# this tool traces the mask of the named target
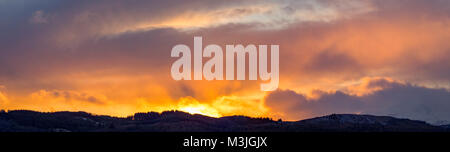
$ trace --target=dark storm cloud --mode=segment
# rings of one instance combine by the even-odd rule
[[[289,90],[280,90],[273,92],[266,97],[266,104],[277,112],[289,113],[290,119],[306,118],[336,113],[355,113],[381,115],[389,115],[393,116],[427,121],[433,123],[450,120],[450,112],[447,110],[450,109],[450,91],[443,89],[436,89],[417,86],[407,83],[403,83],[393,82],[382,79],[372,80],[367,84],[365,89],[370,89],[375,87],[384,88],[384,89],[360,96],[353,95],[339,91],[330,93],[319,91],[314,93],[320,97],[308,99],[305,95]]]

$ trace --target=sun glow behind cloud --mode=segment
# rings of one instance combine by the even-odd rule
[[[257,117],[278,116],[285,118],[303,118],[319,112],[292,106],[284,106],[265,100],[271,93],[259,92],[259,82],[243,81],[185,81],[177,82],[170,79],[170,49],[177,44],[191,45],[193,36],[204,36],[205,44],[280,44],[280,84],[281,94],[286,101],[312,101],[306,105],[315,110],[326,109],[332,111],[322,97],[371,97],[378,92],[398,87],[429,90],[406,85],[411,84],[433,88],[450,88],[449,55],[450,24],[448,1],[428,1],[412,0],[407,2],[397,1],[360,0],[356,1],[316,0],[299,0],[227,1],[196,1],[175,7],[173,1],[110,2],[61,2],[61,7],[31,2],[20,5],[20,9],[14,8],[16,1],[4,2],[1,10],[10,13],[0,13],[0,46],[2,46],[0,60],[0,109],[28,109],[42,111],[81,111],[118,116],[127,116],[136,112],[178,110],[215,117],[233,115],[244,115]],[[435,106],[424,104],[434,111],[440,110],[431,108],[447,106]],[[344,111],[355,112],[354,110],[337,107]],[[314,101],[322,101],[316,106]],[[297,97],[291,100],[290,95]]]
[[[213,117],[221,117],[222,115],[214,108],[206,104],[202,104],[195,100],[196,99],[188,98],[181,98],[179,103],[178,106],[177,110],[183,111],[187,112],[191,114],[200,114]]]

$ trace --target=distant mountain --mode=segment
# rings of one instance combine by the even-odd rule
[[[450,130],[450,124],[446,125],[441,125],[440,127],[444,128],[448,130]]]
[[[267,118],[254,118],[243,116],[231,116],[218,118],[214,118],[197,114],[193,115],[184,112],[176,111],[168,111],[160,113],[153,112],[145,113],[137,113],[132,116],[124,118],[94,115],[84,112],[63,112],[45,113],[23,110],[14,110],[16,111],[0,112],[0,131],[3,132],[441,132],[450,130],[444,126],[434,126],[421,121],[393,118],[395,117],[346,114],[336,114],[320,117],[298,121],[291,121],[287,122],[277,121]]]
[[[441,131],[444,129],[442,127],[436,126],[431,125],[423,121],[412,120],[406,119],[401,119],[388,116],[357,115],[351,114],[333,114],[331,115],[303,120],[298,122],[299,125],[312,131],[333,131],[370,132],[428,132]]]
[[[441,121],[437,121],[431,122],[431,124],[437,126],[450,125],[450,121],[446,120],[439,120]]]

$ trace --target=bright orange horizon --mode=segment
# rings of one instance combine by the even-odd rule
[[[196,0],[196,2],[175,5],[174,1],[145,1],[139,2],[105,1],[68,2],[50,1],[46,3],[15,1],[0,1],[0,38],[0,109],[23,109],[47,112],[58,111],[84,111],[96,114],[125,117],[138,112],[177,110],[215,117],[237,115],[278,118],[286,120],[295,120],[335,113],[390,115],[433,122],[450,121],[450,42],[450,2],[435,0],[385,1],[379,0],[345,1],[312,0],[298,1],[294,0],[280,1],[265,0],[259,1],[218,1]],[[194,36],[203,36],[203,45],[217,44],[223,47],[227,44],[275,44],[280,46],[280,82],[278,90],[270,92],[260,91],[260,81],[195,80],[187,81],[174,81],[170,75],[170,67],[176,59],[169,56],[172,47],[178,44],[185,44],[192,48]]]

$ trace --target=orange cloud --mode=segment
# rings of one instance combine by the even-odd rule
[[[364,77],[366,78],[362,78],[361,82],[359,84],[353,85],[349,85],[346,89],[346,91],[350,94],[360,96],[368,95],[381,90],[387,89],[393,87],[392,84],[396,83],[397,84],[405,84],[405,83],[397,81],[394,81],[394,80],[390,78],[372,77]]]
[[[379,1],[375,0],[359,1],[211,1],[200,0],[183,5],[171,5],[171,1],[157,2],[148,1],[138,2],[66,2],[72,9],[53,8],[39,3],[39,8],[15,14],[14,19],[2,22],[0,29],[9,29],[0,36],[0,63],[0,81],[6,88],[0,94],[1,108],[14,109],[29,109],[43,111],[80,110],[101,114],[125,116],[138,112],[171,110],[175,109],[215,116],[239,115],[260,116],[280,116],[284,118],[308,117],[325,111],[315,112],[322,106],[338,106],[342,111],[358,112],[352,104],[344,104],[347,108],[332,104],[322,104],[290,113],[296,102],[266,102],[265,94],[259,91],[259,82],[251,81],[173,81],[170,77],[170,66],[174,59],[170,57],[170,49],[177,44],[192,44],[193,36],[203,36],[206,44],[280,44],[280,88],[287,91],[274,92],[288,95],[284,100],[307,101],[321,100],[325,95],[336,95],[334,99],[353,99],[372,95],[396,86],[382,84],[393,84],[404,85],[408,83],[435,88],[450,88],[450,45],[449,10],[447,1]]]

